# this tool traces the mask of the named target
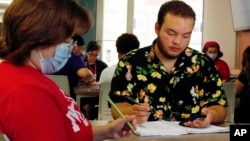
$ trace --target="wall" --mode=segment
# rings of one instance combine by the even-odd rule
[[[91,29],[87,34],[83,36],[85,41],[85,48],[86,48],[89,41],[91,40],[95,40],[96,38],[96,18],[97,12],[96,14],[97,9],[96,11],[97,7],[97,1],[95,0],[79,0],[80,4],[87,9],[91,11],[93,18],[94,23]]]
[[[230,0],[204,0],[204,8],[203,23],[204,21],[203,30],[203,40],[202,38],[203,43],[209,40],[214,40],[218,42],[224,55],[223,55],[222,59],[227,62],[231,70],[236,68],[238,63],[237,60],[238,55],[237,42],[237,34],[233,29],[232,15],[231,12]]]
[[[221,49],[224,54],[222,58],[223,60],[227,62],[231,70],[232,69],[236,69],[240,67],[241,57],[241,53],[245,46],[248,44],[250,45],[248,38],[250,37],[250,33],[248,32],[240,32],[238,33],[233,31],[233,23],[231,9],[230,0],[204,0],[204,4],[203,23],[204,21],[203,30],[202,45],[204,45],[204,41],[205,42],[209,40],[214,40],[220,43]],[[94,18],[94,21],[96,21],[96,0],[80,0],[80,3],[85,7],[86,7],[91,10],[92,13]],[[87,42],[92,39],[96,39],[96,28],[96,23],[95,23],[92,30],[85,36],[84,37]]]

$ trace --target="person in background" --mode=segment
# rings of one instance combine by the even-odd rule
[[[223,83],[228,81],[230,78],[230,70],[228,65],[224,60],[220,59],[223,55],[223,54],[220,49],[220,45],[217,42],[213,41],[207,41],[204,45],[203,49],[202,51],[212,59],[219,73],[219,75]]]
[[[109,66],[104,62],[103,61],[98,59],[99,53],[100,53],[100,49],[101,47],[97,41],[95,41],[93,40],[88,43],[87,48],[86,58],[84,59],[87,64],[88,68],[89,68],[96,78],[97,83],[98,82],[100,78],[101,72],[107,67]]]
[[[118,55],[118,59],[121,59],[123,56],[124,55],[130,51],[136,49],[138,49],[140,45],[140,43],[138,39],[134,34],[128,33],[124,33],[118,37],[116,41],[116,48]],[[99,82],[99,84],[104,83],[110,83],[115,71],[117,64],[115,64],[111,66],[104,69],[101,74]]]
[[[78,55],[79,55],[83,56],[84,54],[84,48],[85,42],[83,37],[79,35],[75,34],[72,38],[73,40],[73,44],[74,42],[75,46],[72,51],[74,53]]]
[[[155,25],[155,31],[157,38],[152,45],[136,50],[131,51],[121,58],[115,71],[118,73],[112,77],[111,88],[109,96],[123,113],[127,115],[136,115],[138,124],[144,123],[148,121],[162,120],[183,121],[185,126],[197,128],[202,128],[209,125],[223,122],[226,116],[227,99],[223,87],[222,82],[212,61],[203,53],[188,47],[195,22],[195,14],[192,8],[183,1],[168,1],[161,5]],[[207,117],[203,120],[197,119],[193,121],[186,121],[189,117],[204,115]],[[118,119],[118,113],[111,107],[112,116]]]
[[[82,55],[84,43],[84,39],[79,35],[75,34],[72,38],[72,42],[74,46],[72,50],[71,56],[69,58],[66,64],[61,69],[54,73],[52,74],[57,75],[64,75],[68,76],[69,83],[70,87],[70,95],[75,101],[76,99],[76,95],[74,91],[74,87],[75,87],[78,85],[79,81],[83,82],[89,85],[95,85],[95,78],[92,72],[87,68],[86,64],[83,59],[81,53]]]
[[[107,64],[101,60],[98,59],[98,56],[100,52],[100,47],[101,47],[97,41],[96,41],[93,40],[88,43],[87,48],[86,58],[84,59],[86,63],[88,68],[93,74],[95,78],[95,81],[90,84],[95,85],[99,85],[99,82],[98,82],[102,71],[107,67]],[[81,98],[80,101],[81,105],[79,106],[82,107],[82,112],[84,112],[86,116],[89,120],[92,120],[97,119],[98,115],[98,109],[99,97],[88,97],[86,98]]]
[[[238,97],[240,98],[240,102],[239,107],[235,109],[234,120],[235,118],[235,123],[250,123],[250,116],[248,112],[246,111],[249,111],[250,103],[250,46],[249,46],[244,50],[243,54],[242,67],[242,69],[238,77],[235,82],[236,86],[236,97]]]
[[[120,118],[106,125],[100,126],[93,126],[81,113],[75,101],[61,90],[53,81],[43,74],[51,74],[61,69],[70,57],[73,46],[71,43],[71,38],[76,32],[82,35],[88,32],[92,25],[92,20],[91,13],[73,0],[14,0],[7,8],[3,16],[3,33],[0,39],[0,58],[4,59],[0,64],[0,87],[1,91],[0,96],[0,132],[6,135],[12,141],[99,141],[111,138],[118,138],[129,135],[131,132],[126,123],[131,122],[136,127],[136,121],[134,116],[127,116],[124,118]]]

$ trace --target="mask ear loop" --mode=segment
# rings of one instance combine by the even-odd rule
[[[41,59],[44,59],[39,48],[37,48],[38,51]]]

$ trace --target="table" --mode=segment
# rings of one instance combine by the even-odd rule
[[[230,137],[229,133],[210,133],[208,134],[189,134],[185,135],[171,136],[162,136],[146,137],[142,137],[132,134],[130,136],[118,139],[114,139],[106,140],[104,141],[229,141],[229,137]]]
[[[74,91],[76,95],[76,102],[78,105],[79,107],[80,105],[80,99],[86,97],[84,98],[89,97],[98,97],[99,95],[99,85],[95,86],[85,85],[79,85],[75,87],[74,90]]]

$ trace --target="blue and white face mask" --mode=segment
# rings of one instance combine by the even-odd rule
[[[208,56],[213,60],[215,60],[217,58],[218,54],[216,53],[207,53]]]
[[[57,45],[54,57],[50,58],[44,59],[39,49],[38,50],[41,58],[40,60],[41,70],[43,74],[52,74],[58,71],[64,67],[68,60],[71,56],[71,52],[73,48],[73,45],[70,43],[62,43]]]

